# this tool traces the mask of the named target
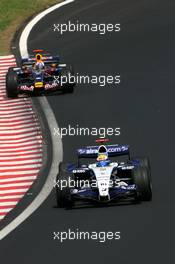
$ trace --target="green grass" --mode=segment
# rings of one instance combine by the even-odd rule
[[[2,55],[9,54],[10,50],[10,44],[14,34],[22,22],[24,21],[30,16],[56,3],[58,3],[62,1],[60,0],[0,0],[0,37],[1,35],[0,42],[0,55]]]

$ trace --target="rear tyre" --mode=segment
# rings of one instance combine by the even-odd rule
[[[73,202],[71,198],[71,194],[70,189],[68,185],[69,181],[69,177],[71,180],[71,175],[67,172],[66,167],[67,167],[66,164],[62,163],[60,163],[59,168],[59,174],[57,176],[56,180],[57,184],[56,187],[56,193],[57,207],[62,208],[72,208],[73,204]],[[61,188],[61,182],[64,183],[64,187],[66,184],[66,187]]]
[[[138,201],[148,201],[152,200],[152,187],[151,178],[151,174],[150,170],[146,167],[138,167],[132,171],[132,175],[133,183],[136,184],[137,188],[136,199]]]
[[[73,93],[74,91],[75,82],[74,81],[74,72],[72,66],[67,66],[67,67],[62,69],[62,71],[61,75],[64,76],[65,80],[65,82],[67,83],[63,84],[63,88],[62,92],[65,93]],[[73,77],[70,77],[71,76]]]
[[[8,71],[7,75],[6,76],[6,89],[7,97],[10,98],[16,98],[18,95],[18,89],[17,91],[18,85],[18,80],[17,76],[18,78],[16,71],[15,73],[11,67]]]

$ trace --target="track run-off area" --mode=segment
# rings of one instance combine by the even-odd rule
[[[32,185],[35,180],[42,165],[42,134],[37,116],[33,109],[31,98],[24,97],[13,99],[8,99],[6,96],[6,74],[9,67],[16,67],[16,61],[14,56],[8,56],[6,57],[0,57],[0,220],[4,219],[5,216],[8,217],[8,213],[13,209],[26,193]]]

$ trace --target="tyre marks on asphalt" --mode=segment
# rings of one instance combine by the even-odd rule
[[[5,57],[0,57],[0,219],[2,219],[6,216],[8,212],[12,210],[29,189],[37,177],[42,164],[42,134],[37,117],[33,109],[31,99],[23,97],[15,99],[8,99],[6,96],[5,77],[9,67],[17,66],[16,64],[14,56],[7,56]]]

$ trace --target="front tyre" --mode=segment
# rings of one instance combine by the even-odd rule
[[[56,182],[57,182],[56,187],[56,193],[57,207],[62,208],[72,208],[73,204],[71,197],[70,189],[68,185],[69,181],[69,178],[71,178],[70,174],[66,172],[66,164],[62,163],[60,163],[59,168],[59,174],[57,175]],[[64,183],[64,187],[67,182],[66,187],[61,188],[61,182]]]
[[[6,89],[7,97],[10,98],[16,98],[18,95],[18,77],[16,71],[15,73],[11,67],[8,71],[7,75],[6,76]]]
[[[139,165],[143,167],[145,167],[149,170],[151,170],[151,168],[150,161],[148,157],[135,157],[131,159],[134,160],[139,161]]]
[[[137,167],[139,168],[135,168],[132,172],[132,178],[133,182],[137,187],[136,200],[141,201],[151,201],[152,199],[152,187],[151,178],[151,174],[150,170],[146,167]]]

